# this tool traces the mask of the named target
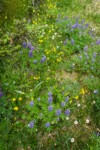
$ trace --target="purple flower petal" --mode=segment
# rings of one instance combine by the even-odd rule
[[[50,125],[50,123],[48,122],[44,125],[47,127],[51,126]]]
[[[68,109],[66,110],[65,111],[65,115],[69,115],[70,114],[70,110]]]
[[[56,112],[56,114],[58,117],[61,113],[61,110],[59,108]]]

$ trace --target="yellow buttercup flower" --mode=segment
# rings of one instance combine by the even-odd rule
[[[21,101],[22,99],[22,97],[19,97],[18,100]]]
[[[12,108],[16,111],[18,110],[18,107],[16,107]]]
[[[16,98],[13,98],[12,100],[13,102],[16,101]]]
[[[74,97],[76,100],[80,97],[78,95]]]
[[[40,39],[39,38],[39,43],[42,43],[44,41]]]
[[[34,80],[37,80],[41,77],[34,77]]]
[[[85,91],[82,87],[80,94],[83,94],[84,96],[85,92]]]
[[[57,62],[60,62],[61,60],[61,58],[57,58]]]

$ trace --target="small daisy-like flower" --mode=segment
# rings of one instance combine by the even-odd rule
[[[98,92],[98,90],[94,90],[94,94],[97,94]]]
[[[77,125],[78,123],[77,119],[75,122],[74,120],[74,124]]]
[[[80,103],[79,104],[78,102],[77,107],[80,107]]]
[[[18,110],[18,107],[16,107],[12,108],[16,111]]]
[[[69,117],[64,118],[67,120],[69,120]]]
[[[93,101],[93,105],[94,104],[97,102]]]
[[[72,144],[75,140],[74,138],[71,138],[71,139]]]
[[[86,119],[86,120],[87,125],[90,121],[89,119]]]

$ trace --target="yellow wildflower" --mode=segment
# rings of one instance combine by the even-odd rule
[[[60,62],[61,60],[61,58],[57,58],[57,62]]]
[[[37,80],[41,77],[34,77],[34,80]]]
[[[46,52],[47,56],[50,52],[48,51]]]
[[[39,43],[42,43],[44,41],[40,39],[39,38]]]
[[[17,111],[18,109],[18,107],[14,107],[14,110]]]
[[[76,100],[80,97],[78,95],[74,97]]]
[[[53,52],[56,52],[56,50],[57,49],[53,48]]]
[[[84,95],[85,93],[85,91],[82,87],[80,94]]]
[[[22,99],[22,97],[19,97],[18,100],[21,101]]]
[[[13,102],[16,101],[16,98],[13,98],[12,100]]]

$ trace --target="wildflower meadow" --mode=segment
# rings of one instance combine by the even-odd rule
[[[99,10],[100,2],[93,0],[61,0],[63,1],[55,0],[28,0],[19,0],[15,2],[12,0],[7,2],[1,1],[0,12],[1,17],[0,41],[0,150],[76,150],[100,150],[100,31],[99,25],[100,21],[100,12]],[[4,7],[7,10],[3,11]]]

